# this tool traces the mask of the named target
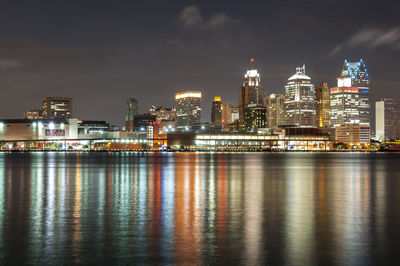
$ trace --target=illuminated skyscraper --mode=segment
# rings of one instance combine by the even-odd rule
[[[266,127],[271,128],[276,128],[280,125],[286,124],[285,123],[285,96],[281,94],[271,94],[271,95],[264,98],[264,105],[267,109],[266,120]]]
[[[326,82],[322,82],[316,89],[316,126],[323,128],[326,128],[330,127],[330,94],[329,90],[328,85]]]
[[[369,87],[370,81],[365,64],[362,59],[358,62],[348,62],[345,60],[340,77],[338,79],[338,86],[330,89],[330,114],[331,126],[334,127],[347,124],[356,124],[360,123],[369,125],[370,121],[369,115],[370,111],[369,94]]]
[[[201,92],[195,91],[187,91],[175,94],[176,106],[176,125],[177,129],[182,130],[186,130],[199,129],[201,122]]]
[[[289,78],[287,83],[285,87],[285,116],[286,124],[295,126],[300,127],[315,127],[316,108],[315,97],[315,90],[314,86],[311,82],[311,78],[305,74],[305,66],[296,68],[296,74]]]
[[[223,105],[221,99],[221,97],[214,97],[214,100],[212,104],[211,122],[216,125],[222,125],[222,115]]]
[[[241,129],[243,129],[244,123],[244,114],[245,108],[247,108],[249,104],[263,104],[264,92],[261,86],[260,74],[258,72],[254,67],[254,59],[251,59],[251,63],[249,68],[246,73],[244,78],[243,85],[239,89],[239,122]]]
[[[42,117],[45,119],[67,119],[71,118],[72,112],[72,98],[66,97],[45,97],[44,99],[43,97],[42,113]]]

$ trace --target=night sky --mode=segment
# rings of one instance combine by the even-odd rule
[[[399,72],[400,52],[400,1],[378,0],[348,1],[344,0],[234,1],[71,1],[52,0],[48,1],[0,1],[0,86],[2,94],[0,101],[0,118],[22,118],[25,109],[41,107],[41,99],[45,96],[73,96],[73,115],[81,119],[106,120],[117,125],[123,125],[126,98],[135,97],[139,102],[141,112],[147,112],[150,105],[174,106],[174,93],[183,90],[199,90],[203,92],[203,121],[209,121],[211,101],[214,96],[221,96],[224,103],[238,104],[238,94],[249,59],[253,57],[261,74],[261,81],[268,93],[283,93],[286,80],[294,73],[297,66],[306,64],[307,73],[316,85],[322,81],[327,81],[330,86],[336,86],[336,79],[346,58],[350,61],[365,60],[371,77],[371,102],[383,97],[394,97],[400,100]]]

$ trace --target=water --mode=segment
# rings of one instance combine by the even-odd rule
[[[0,153],[0,263],[55,265],[80,264],[232,264],[255,265],[265,264],[280,265],[350,265],[395,264],[400,258],[398,247],[400,240],[400,154],[396,153],[128,153],[51,153]]]

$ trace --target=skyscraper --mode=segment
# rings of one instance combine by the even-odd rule
[[[157,106],[151,106],[149,110],[149,113],[152,115],[156,116],[156,120],[157,122],[166,121],[175,121],[176,119],[176,108],[174,107],[170,108],[166,108],[161,106],[155,107]]]
[[[72,98],[66,97],[44,97],[42,103],[42,117],[45,119],[67,119],[71,118],[72,112]]]
[[[214,124],[218,126],[221,126],[222,124],[222,115],[223,105],[221,99],[221,97],[214,97],[214,100],[212,104],[211,121]]]
[[[266,127],[271,128],[276,128],[280,125],[286,124],[285,123],[285,96],[281,94],[271,94],[271,95],[264,98],[264,105],[267,109],[266,120]]]
[[[326,82],[322,82],[316,89],[316,117],[317,121],[316,122],[316,126],[322,128],[326,128],[330,127],[330,94],[329,90],[328,85]]]
[[[138,115],[138,103],[136,99],[134,98],[129,98],[127,101],[126,111],[125,116],[125,127],[127,131],[134,131],[134,119],[135,115]]]
[[[362,59],[358,62],[348,62],[345,60],[340,76],[338,79],[338,86],[330,89],[330,114],[331,126],[334,127],[347,124],[356,124],[360,123],[369,125],[370,121],[369,114],[370,114],[369,89],[370,79],[365,64]]]
[[[393,99],[389,98],[386,98],[376,102],[376,139],[380,140],[391,139],[400,139],[400,104]]]
[[[199,129],[201,122],[201,92],[195,91],[187,91],[175,94],[176,106],[176,117],[177,115],[176,125],[178,130],[186,130]]]
[[[296,74],[289,78],[287,83],[285,87],[285,116],[286,124],[295,126],[300,127],[315,127],[316,108],[315,99],[315,90],[314,86],[311,82],[311,78],[305,74],[305,65],[301,67],[296,68]]]
[[[125,121],[132,121],[134,120],[134,116],[138,114],[138,103],[136,99],[134,98],[129,98],[127,101],[127,105],[125,117]]]
[[[264,92],[261,86],[260,74],[258,72],[254,67],[254,59],[251,59],[250,66],[245,75],[244,80],[242,85],[239,89],[239,122],[241,129],[243,129],[244,123],[244,114],[245,108],[247,108],[249,104],[263,104]]]

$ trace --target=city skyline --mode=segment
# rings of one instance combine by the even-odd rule
[[[399,4],[384,0],[385,9],[375,13],[381,1],[331,1],[320,3],[309,1],[281,1],[277,3],[262,3],[250,0],[251,10],[244,10],[241,4],[228,2],[186,1],[139,3],[114,3],[102,1],[80,3],[71,1],[59,2],[42,1],[25,5],[9,2],[2,16],[2,33],[0,49],[1,87],[8,94],[0,100],[0,113],[2,117],[18,118],[43,96],[68,96],[74,99],[74,113],[84,119],[103,119],[118,125],[123,125],[126,98],[135,97],[140,103],[140,112],[145,112],[151,105],[174,106],[174,93],[185,90],[203,91],[203,117],[210,117],[212,97],[220,94],[225,102],[236,104],[237,94],[249,58],[255,58],[267,94],[283,92],[284,85],[293,68],[304,63],[315,84],[325,80],[331,88],[335,84],[344,58],[353,61],[363,57],[368,64],[372,80],[371,103],[383,97],[399,98],[400,94],[397,89],[396,60],[399,56],[397,45],[398,22],[397,15]],[[97,105],[87,106],[95,96]]]

